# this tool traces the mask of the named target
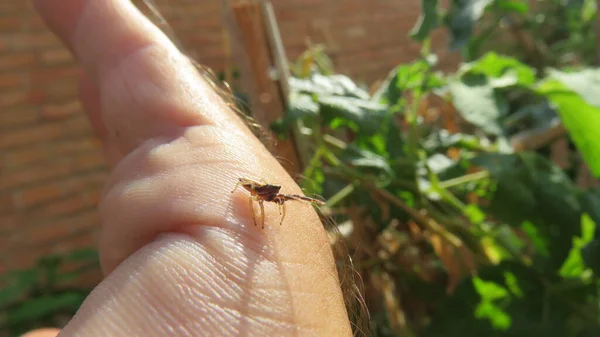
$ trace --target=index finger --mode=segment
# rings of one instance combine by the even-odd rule
[[[127,154],[146,140],[155,137],[172,135],[182,127],[209,124],[245,131],[243,124],[235,114],[200,76],[193,65],[175,46],[162,31],[152,24],[130,1],[118,0],[36,0],[35,5],[50,27],[66,44],[83,66],[88,78],[100,89],[101,119],[107,130],[107,145],[117,147],[120,153]],[[172,97],[184,98],[173,101]]]

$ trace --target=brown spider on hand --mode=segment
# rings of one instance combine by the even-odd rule
[[[237,183],[232,193],[241,185],[245,189],[250,192],[249,205],[252,212],[255,226],[257,225],[252,201],[254,200],[258,201],[261,210],[262,228],[264,228],[264,201],[273,202],[279,205],[279,212],[282,217],[280,223],[281,226],[286,215],[285,202],[289,200],[303,201],[320,205],[324,205],[325,203],[319,200],[301,195],[293,194],[283,194],[279,193],[281,186],[269,184],[265,182],[258,182],[251,179],[243,178],[239,178]]]

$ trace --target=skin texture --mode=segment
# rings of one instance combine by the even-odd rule
[[[100,251],[102,267],[106,277],[87,299],[81,309],[59,336],[119,336],[347,336],[351,333],[327,236],[314,210],[308,204],[288,202],[286,221],[280,227],[277,204],[265,203],[266,228],[254,227],[251,212],[248,208],[248,193],[242,189],[230,193],[240,176],[282,185],[282,193],[302,193],[281,166],[210,87],[165,36],[125,0],[37,0],[35,6],[47,24],[66,44],[82,67],[81,100],[96,133],[103,140],[107,157],[112,169],[99,208],[101,220]]]

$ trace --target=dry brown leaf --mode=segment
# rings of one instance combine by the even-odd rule
[[[390,206],[388,202],[379,195],[375,193],[371,192],[369,192],[370,197],[376,202],[379,207],[381,211],[382,220],[385,222],[389,220],[390,218]]]
[[[466,198],[468,203],[471,204],[476,204],[478,205],[480,200],[479,196],[474,192],[468,192]]]
[[[422,231],[418,225],[413,221],[412,220],[407,222],[407,225],[412,234],[416,235],[414,236],[416,237],[420,237],[423,235]]]
[[[442,118],[443,122],[443,128],[447,130],[451,134],[455,134],[460,132],[460,128],[458,122],[458,116],[457,111],[453,104],[449,101],[444,101],[440,108],[440,114]]]
[[[447,292],[452,293],[460,281],[463,277],[470,274],[476,270],[476,268],[473,256],[466,246],[454,247],[435,234],[430,235],[430,241],[438,257],[444,265],[449,277],[447,287]]]
[[[447,154],[450,159],[454,160],[458,160],[460,157],[461,151],[460,149],[455,147],[452,147],[447,150]]]

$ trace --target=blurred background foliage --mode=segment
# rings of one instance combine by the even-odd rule
[[[271,127],[280,134],[294,126],[311,146],[312,157],[304,173],[303,187],[307,195],[322,195],[327,201],[322,216],[333,219],[362,282],[373,336],[600,336],[600,190],[576,185],[577,168],[585,164],[596,178],[600,175],[600,112],[599,27],[595,0],[512,1],[508,0],[452,0],[445,10],[437,0],[422,0],[422,13],[410,35],[423,46],[420,58],[392,69],[388,77],[372,88],[363,88],[344,75],[336,73],[322,46],[311,47],[292,66],[290,101],[286,115]],[[38,326],[61,326],[79,306],[89,291],[73,287],[71,281],[89,268],[97,268],[97,255],[92,249],[43,258],[35,268],[5,274],[0,282],[0,326],[13,335]],[[521,134],[534,135],[558,127],[566,130],[573,153],[561,169],[550,158],[550,142],[545,138],[534,146],[515,142]],[[451,36],[449,48],[461,51],[465,61],[455,72],[443,73],[436,68],[436,57],[429,50],[433,30],[447,30]]]
[[[83,302],[91,290],[83,288],[78,283],[82,275],[99,269],[99,262],[97,253],[94,248],[75,250],[66,254],[49,255],[39,260],[37,264],[31,268],[10,272],[0,276],[0,335],[18,336],[35,328],[56,327],[63,327],[70,319]]]
[[[336,73],[320,48],[307,51],[292,67],[290,104],[286,116],[272,126],[277,132],[298,126],[301,135],[312,144],[313,156],[306,170],[303,185],[307,194],[321,195],[328,201],[323,215],[334,219],[365,286],[366,303],[370,313],[373,336],[600,336],[600,228],[600,191],[575,184],[578,167],[585,164],[596,178],[600,175],[600,99],[600,72],[595,66],[599,57],[595,1],[564,1],[454,0],[445,11],[436,0],[422,0],[423,13],[410,35],[423,45],[420,59],[397,66],[376,88],[362,88],[347,77]],[[443,73],[436,69],[436,56],[429,52],[432,31],[445,28],[451,36],[449,48],[460,50],[466,60],[455,72]],[[523,133],[535,136],[557,127],[565,129],[573,152],[563,169],[551,161],[550,146],[555,137],[530,146],[516,142]]]

